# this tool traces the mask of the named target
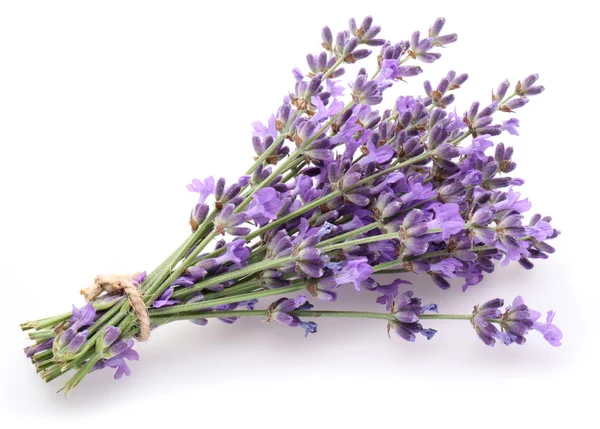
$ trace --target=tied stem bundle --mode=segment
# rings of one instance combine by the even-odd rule
[[[227,186],[225,179],[194,179],[187,189],[199,196],[190,216],[191,234],[163,263],[148,274],[97,276],[92,287],[81,290],[88,304],[64,314],[21,324],[35,343],[24,350],[46,382],[74,370],[74,374],[64,387],[68,393],[90,372],[108,367],[116,369],[115,379],[131,373],[127,361],[139,359],[133,340],[146,341],[154,328],[182,320],[205,326],[211,318],[231,324],[243,317],[257,317],[303,330],[306,336],[318,330],[312,317],[381,318],[402,339],[414,342],[419,334],[430,340],[437,332],[422,323],[431,319],[469,321],[483,343],[523,344],[528,331],[537,330],[552,345],[559,346],[563,333],[553,324],[554,312],[549,312],[545,321],[518,296],[507,307],[501,298],[492,299],[466,314],[439,314],[436,304],[426,304],[402,287],[411,283],[401,278],[407,271],[428,276],[440,289],[449,289],[451,279],[462,279],[462,290],[478,285],[500,260],[503,267],[513,261],[530,270],[534,259],[544,259],[555,250],[546,242],[558,235],[549,218],[534,214],[528,224],[522,218],[532,205],[515,190],[524,180],[508,176],[516,167],[512,148],[493,140],[503,133],[518,135],[519,121],[511,115],[543,90],[536,75],[527,76],[513,87],[504,80],[493,93],[491,103],[483,107],[476,101],[462,115],[448,108],[469,76],[451,71],[435,86],[425,80],[423,96],[400,96],[389,110],[376,110],[388,88],[423,71],[415,62],[432,63],[442,56],[434,50],[457,41],[457,34],[441,34],[446,21],[439,17],[424,36],[415,31],[409,41],[394,43],[379,37],[381,29],[367,16],[359,26],[354,19],[334,37],[328,26],[322,30],[322,52],[307,56],[308,73],[294,68],[295,88],[265,124],[254,122],[252,142],[257,157],[245,175]],[[341,286],[377,293],[376,302],[384,307],[381,312],[314,310],[307,298],[335,302]],[[372,75],[360,67],[347,95],[337,79],[346,72],[343,67],[372,57],[371,47],[381,47]],[[383,285],[377,274],[394,274],[393,282]]]
[[[108,294],[125,294],[128,298],[129,302],[137,317],[140,332],[138,337],[139,341],[145,341],[149,338],[150,332],[150,320],[146,306],[140,293],[137,289],[138,285],[136,281],[142,273],[137,273],[132,275],[98,275],[95,279],[93,285],[80,291],[86,301],[90,302],[94,300],[104,292]]]

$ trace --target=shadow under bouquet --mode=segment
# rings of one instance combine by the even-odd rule
[[[21,324],[35,343],[24,350],[46,382],[74,370],[64,389],[70,392],[89,372],[109,367],[116,369],[115,378],[131,374],[126,360],[138,360],[133,340],[146,341],[154,328],[183,319],[202,326],[215,318],[230,324],[244,316],[284,324],[308,335],[316,332],[318,317],[376,318],[404,340],[414,341],[418,335],[430,340],[437,332],[424,326],[429,318],[468,321],[485,345],[523,343],[529,330],[539,331],[551,345],[559,346],[563,334],[553,323],[553,311],[544,319],[518,296],[507,307],[499,297],[477,306],[468,314],[440,314],[435,304],[424,305],[407,287],[402,273],[426,274],[442,290],[450,287],[449,279],[460,278],[464,290],[482,281],[484,274],[513,261],[530,270],[534,259],[545,258],[554,250],[546,241],[559,235],[548,218],[535,214],[526,222],[523,215],[532,206],[516,189],[524,180],[510,176],[515,167],[512,148],[493,140],[503,133],[518,134],[519,121],[512,114],[545,88],[537,85],[538,75],[529,75],[512,87],[507,80],[500,83],[488,104],[475,102],[464,112],[451,108],[455,93],[469,76],[451,71],[435,85],[425,80],[423,95],[401,96],[386,110],[377,109],[388,87],[422,73],[419,63],[429,64],[441,58],[436,49],[457,41],[457,34],[443,34],[444,18],[437,19],[425,35],[415,31],[408,41],[393,43],[379,37],[380,29],[369,16],[359,25],[351,18],[349,28],[334,35],[328,27],[322,28],[322,52],[307,56],[307,70],[293,69],[294,88],[266,123],[254,122],[252,142],[257,157],[248,170],[234,183],[211,177],[193,180],[188,189],[199,197],[190,217],[191,235],[150,274],[97,275],[93,285],[80,291],[88,304],[63,314]],[[382,312],[319,310],[307,301],[336,301],[340,286],[372,292]],[[371,59],[372,73],[361,67],[347,88],[341,82],[345,65]],[[396,273],[391,284],[380,284],[375,274]]]

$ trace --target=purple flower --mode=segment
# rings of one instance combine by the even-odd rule
[[[509,100],[500,107],[500,109],[504,112],[511,112],[524,106],[529,102],[529,99],[525,97],[516,97],[518,98],[513,98]]]
[[[74,331],[78,331],[82,327],[90,326],[94,321],[96,315],[96,311],[92,303],[89,303],[79,309],[72,305],[72,316],[70,320],[72,322],[71,327]]]
[[[535,317],[533,328],[534,329],[541,333],[546,341],[553,346],[560,346],[563,335],[562,333],[556,325],[552,324],[555,315],[555,311],[548,311],[546,321],[545,323],[541,322],[537,322]],[[530,312],[534,312],[531,309]]]
[[[344,284],[351,283],[353,284],[357,292],[360,291],[360,287],[363,281],[369,278],[373,273],[373,268],[367,262],[367,258],[363,257],[347,260],[339,269],[334,271],[333,278],[337,286]]]
[[[130,376],[131,371],[126,362],[126,359],[131,361],[135,360],[139,360],[139,354],[132,349],[134,342],[132,339],[127,341],[119,341],[106,350],[104,354],[105,358],[100,359],[93,367],[92,371],[102,369],[107,367],[116,368],[117,370],[114,375],[114,379],[120,379],[123,375]]]
[[[189,221],[193,231],[196,231],[200,225],[204,222],[208,214],[210,209],[208,205],[204,203],[196,205],[192,211],[190,217],[190,221]]]
[[[400,198],[400,202],[406,207],[411,207],[416,205],[419,203],[437,196],[437,191],[432,188],[434,187],[430,184],[425,184],[418,182],[415,177],[411,177],[408,181],[408,189]]]
[[[356,103],[364,105],[374,105],[382,103],[383,98],[380,87],[377,82],[369,79],[364,68],[359,73],[357,78],[350,86],[352,90],[352,98]]]
[[[379,285],[373,290],[382,294],[375,300],[379,304],[385,305],[386,310],[390,310],[394,300],[398,296],[399,290],[399,285],[404,284],[412,284],[411,282],[400,279],[395,279],[391,284],[385,285]]]
[[[345,104],[341,101],[334,100],[328,107],[324,104],[320,97],[314,96],[310,99],[315,108],[316,106],[317,112],[312,118],[312,121],[316,122],[320,122],[325,119],[327,119],[334,116],[341,111]],[[337,88],[333,89],[337,92]]]
[[[182,301],[175,299],[171,299],[172,294],[173,296],[174,288],[170,287],[165,290],[157,300],[155,300],[152,306],[156,308],[168,307],[179,303]]]
[[[397,78],[399,73],[399,67],[397,59],[387,59],[380,62],[380,71],[376,78],[375,77],[375,82],[379,84],[383,81],[388,80],[393,80]]]
[[[225,205],[216,217],[214,223],[217,231],[224,235],[226,232],[232,235],[243,236],[250,234],[250,228],[238,226],[248,221],[247,213],[234,213],[235,206],[230,203]]]
[[[326,82],[327,91],[331,94],[332,97],[336,98],[343,95],[343,94],[345,90],[343,86],[337,83],[341,82],[339,81],[334,80],[330,79],[327,79]]]
[[[291,314],[290,313],[296,310],[310,310],[313,306],[307,302],[306,296],[300,295],[294,299],[282,298],[274,302],[269,308],[269,315],[267,322],[274,319],[281,323],[291,327],[301,326],[305,331],[305,337],[310,333],[314,333],[317,332],[317,325],[313,322],[302,322],[299,317]]]
[[[437,307],[434,303],[422,307],[420,298],[413,297],[413,291],[407,291],[398,297],[394,302],[391,309],[391,313],[394,319],[390,320],[388,324],[388,332],[393,329],[400,337],[407,341],[414,342],[416,338],[415,334],[419,333],[425,336],[429,340],[438,332],[434,329],[425,329],[419,322],[419,316],[427,311],[437,312]]]
[[[107,326],[103,334],[100,339],[100,345],[102,349],[105,349],[112,345],[119,337],[121,333],[120,328],[112,326]]]
[[[508,333],[499,331],[495,326],[493,321],[498,321],[502,316],[500,309],[505,303],[502,299],[497,298],[475,307],[471,321],[472,325],[480,339],[488,346],[494,346],[496,339],[497,339],[508,345],[512,343],[513,339]]]
[[[296,252],[294,260],[298,271],[310,277],[317,278],[321,277],[324,272],[324,268],[328,261],[327,256],[322,254],[319,250],[313,247],[306,247]]]
[[[208,273],[204,266],[196,265],[187,267],[185,271],[186,273],[178,278],[173,282],[171,286],[181,286],[188,287],[198,282],[205,277]],[[205,266],[210,264],[210,267],[213,268],[213,262],[216,266],[216,263],[214,263],[215,259],[208,260],[203,260],[199,262]]]
[[[56,343],[59,349],[62,349],[66,347],[73,339],[77,333],[77,330],[72,327],[70,327],[67,329],[58,336],[57,341]]]
[[[54,337],[44,341],[40,343],[33,346],[26,347],[25,349],[26,357],[29,358],[33,357],[36,354],[43,351],[47,350],[52,349],[54,341]]]
[[[552,323],[555,314],[552,310],[547,313],[547,318],[545,323],[537,322],[541,315],[539,312],[529,309],[521,296],[517,296],[513,301],[512,305],[507,307],[502,319],[501,325],[504,331],[506,331],[517,344],[524,344],[527,332],[533,329],[539,331],[552,346],[560,346],[563,335],[559,328]]]
[[[273,139],[277,138],[278,134],[276,127],[275,116],[272,114],[268,121],[268,125],[266,126],[261,123],[262,122],[257,121],[252,123],[253,130],[253,136],[256,136],[262,139],[266,138],[268,136],[272,137]]]
[[[193,179],[191,184],[187,184],[187,188],[190,192],[194,192],[199,194],[199,198],[198,203],[202,205],[209,196],[214,193],[215,189],[215,181],[213,177],[209,176],[203,181],[197,179]]]
[[[462,155],[471,155],[481,160],[486,160],[485,150],[491,147],[495,144],[489,139],[490,135],[484,134],[486,135],[481,135],[473,139],[470,145],[463,147],[458,148],[459,154]]]
[[[533,237],[536,241],[541,242],[553,235],[554,231],[550,223],[546,221],[538,215],[540,217],[532,225],[525,227],[526,232],[528,236]]]
[[[66,353],[71,354],[75,354],[79,351],[86,341],[88,333],[87,329],[82,331],[82,332],[77,333],[66,348]]]
[[[515,89],[516,93],[522,96],[530,96],[539,94],[544,91],[544,86],[532,86],[538,80],[539,76],[538,74],[531,74],[521,81],[519,81]]]
[[[455,42],[457,39],[457,35],[454,33],[440,36],[440,32],[445,24],[445,18],[440,17],[433,23],[429,30],[429,37],[433,39],[434,46],[444,46],[451,43]]]
[[[386,145],[381,146],[376,148],[374,144],[369,141],[364,149],[363,153],[365,154],[365,157],[360,160],[359,163],[361,165],[366,165],[373,162],[379,164],[384,164],[391,160],[394,155],[394,150],[390,146]]]
[[[139,286],[142,282],[146,279],[147,275],[146,271],[141,271],[137,276],[132,279],[132,282]]]
[[[396,101],[396,106],[395,104],[396,109],[400,115],[404,114],[405,112],[409,112],[413,110],[414,108],[418,103],[418,102],[414,97],[410,96],[400,96]]]
[[[431,63],[440,58],[441,54],[437,53],[433,53],[429,52],[434,46],[434,39],[430,37],[420,40],[420,32],[416,31],[412,35],[410,44],[411,50],[409,53],[412,57],[420,60],[426,63]]]
[[[215,263],[218,265],[223,265],[230,262],[239,267],[243,266],[247,260],[250,254],[250,249],[244,245],[246,245],[246,241],[243,239],[239,239],[228,243],[225,245],[226,251],[224,254],[214,259]],[[195,273],[192,266],[189,270],[196,278],[200,273]]]
[[[399,228],[399,236],[402,243],[405,247],[408,255],[424,254],[429,246],[429,238],[424,234],[427,234],[429,216],[425,215],[421,209],[412,209],[405,217]]]
[[[515,192],[511,186],[507,193],[503,193],[503,199],[497,201],[492,207],[498,212],[505,210],[511,210],[520,213],[527,211],[531,208],[531,204],[527,198],[525,199],[519,200],[521,195],[519,192]]]
[[[502,130],[507,131],[509,134],[514,135],[519,135],[517,128],[519,127],[519,120],[516,118],[512,118],[507,120],[502,123]]]
[[[279,199],[277,191],[271,187],[265,187],[256,192],[253,196],[252,201],[246,213],[247,217],[254,220],[258,226],[263,226],[271,220],[277,219],[277,214],[283,205],[282,201]]]
[[[437,273],[445,277],[452,278],[456,277],[456,271],[463,266],[463,262],[451,257],[447,257],[436,263],[431,263],[430,268],[431,272]]]
[[[427,223],[428,230],[435,229],[442,229],[442,239],[446,240],[452,235],[462,231],[465,225],[465,221],[460,214],[460,210],[458,204],[451,203],[435,205],[432,207],[436,217],[431,221]]]

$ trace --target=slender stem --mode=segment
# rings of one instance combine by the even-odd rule
[[[53,355],[53,350],[49,349],[36,354],[32,358],[33,362],[39,362],[44,361],[52,357]]]
[[[384,240],[398,239],[399,235],[396,233],[391,233],[387,234],[384,234],[348,241],[323,247],[320,250],[325,253],[333,250],[345,248],[352,246],[376,242]]]
[[[473,131],[470,129],[466,131],[462,134],[462,135],[454,140],[447,142],[455,146],[466,138],[471,135]]]
[[[342,64],[344,60],[344,58],[342,55],[331,68],[324,73],[321,79],[323,81],[329,77],[335,70],[338,66]]]
[[[509,101],[509,100],[518,95],[517,92],[513,92],[511,95],[502,100],[498,103],[497,109],[498,111],[501,107],[503,105]]]
[[[228,311],[214,311],[198,314],[175,314],[170,316],[158,315],[152,317],[152,324],[164,324],[181,320],[192,320],[209,318],[252,317],[259,317],[268,318],[270,310],[230,310]],[[356,318],[371,319],[394,320],[393,314],[386,312],[336,311],[300,310],[288,313],[298,317],[309,317]],[[424,320],[471,320],[472,315],[447,314],[423,314],[418,317]]]
[[[303,168],[306,163],[305,159],[298,158],[296,165],[292,167],[288,173],[287,175],[282,178],[281,182],[286,183],[293,178],[297,176],[298,172]]]
[[[362,227],[352,230],[340,235],[331,238],[323,241],[319,243],[320,246],[327,245],[341,241],[345,240],[372,230],[381,226],[379,223],[375,222]]]
[[[243,268],[219,275],[213,276],[203,281],[197,283],[185,289],[182,289],[178,296],[182,296],[187,297],[208,287],[256,273],[272,268],[279,267],[294,261],[291,256],[289,257],[278,258],[273,260],[268,260],[250,265]],[[182,307],[181,305],[176,307]]]
[[[254,279],[253,281],[244,282],[223,290],[219,292],[215,292],[205,295],[205,300],[212,300],[224,297],[253,292],[257,289],[266,290],[261,285],[259,280]]]
[[[405,273],[409,272],[409,270],[403,269],[383,269],[379,270],[373,270],[379,274],[396,274]]]
[[[420,255],[408,257],[407,261],[419,260],[424,259],[429,259],[435,257],[441,256],[445,256],[451,253],[446,250],[441,250],[439,251],[431,252]],[[476,252],[493,249],[496,247],[488,246],[475,246],[467,250],[471,251]]]
[[[41,331],[30,332],[28,335],[30,339],[35,340],[44,340],[52,338],[56,336],[57,335],[55,331],[53,330],[39,330]]]
[[[157,288],[157,289],[150,297],[145,299],[146,304],[149,305],[159,298],[166,288],[172,284],[184,271],[194,260],[201,251],[218,235],[218,231],[211,231],[205,238],[187,257],[176,270],[174,270],[168,278],[163,283],[164,287]]]
[[[64,389],[65,391],[65,396],[74,388],[81,382],[87,373],[92,370],[93,366],[101,359],[101,355],[95,355],[80,369],[77,372],[59,391],[59,392]]]
[[[22,330],[26,330],[33,329],[39,330],[44,329],[50,327],[55,327],[62,322],[66,321],[72,317],[72,312],[71,311],[55,316],[35,321],[26,322],[21,325]],[[115,299],[110,301],[95,301],[91,303],[97,311],[103,311],[108,309],[112,307],[121,300],[119,299]]]
[[[187,312],[194,312],[224,304],[227,304],[256,299],[264,298],[265,297],[290,293],[305,289],[305,285],[303,280],[299,280],[292,285],[287,287],[262,291],[243,294],[206,301],[184,304],[182,304],[172,307],[157,309],[150,309],[149,314],[151,317],[177,314]]]
[[[467,315],[447,314],[423,314],[419,316],[419,319],[426,320],[471,320],[472,316],[473,315]]]

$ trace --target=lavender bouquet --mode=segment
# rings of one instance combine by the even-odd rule
[[[403,272],[427,274],[438,287],[448,290],[451,278],[461,278],[464,290],[479,283],[499,260],[502,267],[514,260],[526,269],[533,268],[532,259],[544,259],[555,250],[546,241],[559,235],[548,218],[535,214],[525,223],[522,214],[532,206],[516,189],[524,180],[507,175],[514,170],[513,148],[492,140],[503,133],[518,134],[519,122],[512,114],[545,88],[537,85],[538,75],[530,75],[512,87],[507,80],[500,83],[487,106],[475,101],[463,114],[451,108],[455,92],[469,76],[451,71],[435,85],[426,80],[422,96],[400,96],[389,110],[376,110],[390,86],[423,72],[415,62],[431,63],[441,58],[436,49],[457,41],[457,34],[442,34],[445,19],[436,19],[425,37],[416,31],[408,41],[394,43],[378,37],[381,29],[367,16],[360,25],[352,18],[347,29],[334,35],[328,27],[322,29],[322,52],[307,56],[308,70],[294,69],[295,87],[265,124],[254,122],[252,142],[256,155],[254,164],[235,182],[195,178],[187,188],[199,197],[190,217],[191,235],[150,274],[98,275],[93,285],[80,291],[88,304],[63,314],[21,324],[35,343],[24,350],[46,382],[72,371],[76,372],[63,388],[70,392],[89,372],[109,367],[115,369],[115,379],[131,373],[126,361],[139,359],[133,340],[146,341],[154,328],[183,319],[204,326],[214,317],[228,324],[246,316],[281,323],[307,334],[317,332],[317,317],[381,318],[402,339],[413,342],[419,334],[430,340],[437,332],[422,325],[429,319],[468,320],[485,345],[523,343],[529,330],[538,330],[551,345],[559,346],[563,334],[554,324],[551,310],[544,321],[518,297],[507,307],[499,297],[474,307],[472,314],[439,314],[436,304],[425,305],[410,291],[404,291]],[[340,286],[373,292],[382,312],[317,311],[307,299],[336,301]],[[371,76],[361,67],[347,89],[337,79],[345,73],[342,66],[374,57],[372,47],[380,47]],[[374,274],[398,273],[390,284],[380,284]]]

